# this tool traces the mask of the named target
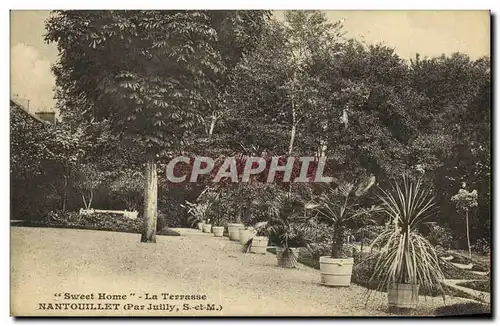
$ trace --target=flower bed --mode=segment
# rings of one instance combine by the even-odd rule
[[[36,221],[31,221],[17,222],[15,226],[44,227],[58,228],[81,229],[132,233],[141,234],[143,227],[143,223],[142,219],[130,219],[118,214],[97,213],[90,215],[81,215],[76,212],[52,212],[43,219]],[[164,228],[157,233],[159,235],[179,236],[180,234],[168,228]]]
[[[485,280],[486,281],[470,281],[466,282],[458,283],[456,285],[464,287],[483,292],[491,293],[491,289],[490,282]]]
[[[479,303],[472,302],[468,303],[463,303],[446,306],[440,307],[435,310],[435,316],[445,316],[466,315],[486,315],[491,314],[491,308],[487,305],[481,304]]]

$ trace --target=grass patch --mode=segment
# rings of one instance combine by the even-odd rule
[[[143,224],[142,219],[135,219],[135,220],[127,218],[122,215],[106,214],[100,213],[89,215],[80,215],[76,212],[67,212],[63,213],[59,212],[57,213],[53,213],[46,217],[45,219],[36,221],[16,221],[15,223],[11,223],[12,226],[27,227],[58,228],[102,231],[106,231],[127,233],[142,234]],[[180,234],[168,228],[164,228],[157,231],[157,235],[174,236],[180,236]]]
[[[450,316],[465,315],[491,317],[491,310],[490,306],[483,304],[472,302],[467,303],[463,303],[446,306],[441,307],[437,308],[434,312],[436,316]]]
[[[466,264],[472,263],[473,265],[472,271],[476,271],[486,272],[490,270],[489,269],[490,263],[486,256],[479,258],[476,254],[475,256],[474,254],[472,259],[468,257],[468,254],[466,254],[456,251],[451,251],[447,254],[454,256],[453,262],[455,263]]]
[[[484,292],[491,293],[490,282],[488,281],[469,281],[467,282],[457,283],[458,286],[460,286],[472,289],[478,291]]]

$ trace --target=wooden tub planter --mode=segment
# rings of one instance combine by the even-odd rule
[[[418,305],[419,293],[419,285],[412,284],[398,283],[391,283],[388,287],[388,302],[389,312],[403,312],[411,309],[415,309]]]
[[[206,224],[206,222],[203,226],[203,232],[206,233],[211,233],[212,225],[210,224]]]
[[[297,268],[298,264],[299,252],[299,248],[290,248],[286,249],[281,247],[276,248],[277,266],[285,268]]]
[[[326,286],[339,287],[346,287],[350,286],[353,266],[354,261],[353,258],[346,258],[340,259],[336,258],[332,258],[329,256],[321,256],[319,262],[320,262],[321,284]]]
[[[197,223],[197,228],[201,231],[203,231],[203,227],[205,223],[205,221],[202,221]]]
[[[240,228],[244,228],[244,225],[240,223],[228,223],[228,235],[230,240],[234,241],[238,241],[239,239],[239,230]]]
[[[224,232],[224,226],[213,226],[212,229],[212,231],[215,237],[222,237]]]
[[[258,254],[266,254],[267,250],[267,246],[269,241],[269,238],[265,236],[256,236],[252,238],[252,243],[250,248],[250,252]]]
[[[239,231],[239,237],[238,235],[239,243],[242,245],[246,245],[255,235],[256,231],[251,227],[246,229],[245,228],[241,228],[237,231]]]

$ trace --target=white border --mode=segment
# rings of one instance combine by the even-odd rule
[[[9,37],[9,9],[112,9],[225,9],[321,9],[326,10],[330,9],[345,10],[351,9],[366,10],[385,10],[418,9],[422,10],[455,9],[469,10],[474,9],[491,9],[494,14],[498,13],[499,1],[489,0],[459,1],[447,0],[449,1],[424,0],[408,2],[383,0],[373,1],[356,1],[352,0],[330,1],[319,1],[315,0],[301,1],[274,1],[264,0],[242,1],[218,1],[217,3],[199,0],[168,2],[146,0],[136,1],[129,0],[115,1],[91,0],[81,1],[53,0],[40,2],[34,1],[3,1],[0,19],[1,33],[5,45]],[[13,324],[14,320],[10,318],[9,295],[10,274],[9,265],[9,216],[3,215],[5,226],[0,229],[3,248],[0,255],[4,266],[1,270],[3,288],[0,305],[2,319],[8,324]],[[2,151],[1,159],[2,183],[0,208],[5,212],[9,205],[9,154],[9,119],[8,110],[6,105],[1,109],[3,126],[0,130],[0,144]],[[2,53],[2,103],[7,103],[10,96],[9,87],[10,68],[9,63],[9,53],[5,49]],[[309,323],[312,321],[300,320],[291,321],[275,320],[266,321],[262,320],[253,320],[248,322],[263,324],[271,323],[287,324],[291,322],[304,323]],[[167,320],[155,320],[162,323],[192,323],[197,321],[191,320]],[[79,320],[79,322],[100,325],[110,320]],[[336,324],[344,324],[361,321],[351,321],[329,320]],[[229,320],[221,322],[240,323],[244,320]],[[44,320],[36,320],[29,323],[42,324]],[[499,200],[499,193],[495,191],[494,201]],[[60,323],[67,324],[72,320],[59,320]],[[498,125],[498,113],[494,120],[494,125]],[[498,139],[498,132],[494,136],[493,145]],[[145,323],[145,320],[135,320],[139,323]],[[377,319],[380,322],[386,322],[386,319]],[[450,322],[455,323],[460,320],[450,320]],[[498,223],[494,223],[496,232]],[[372,322],[376,320],[369,319],[365,321]],[[499,89],[496,85],[494,94]],[[220,323],[221,319],[212,322]],[[499,36],[495,34],[495,42]],[[493,107],[497,107],[495,99]],[[495,250],[495,260],[498,256]],[[496,186],[496,177],[493,184]]]

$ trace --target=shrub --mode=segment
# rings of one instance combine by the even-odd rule
[[[444,261],[440,259],[439,263],[442,271],[445,277],[445,278],[450,279],[483,279],[487,278],[486,276],[478,275],[475,274],[470,272],[471,271],[464,270],[455,266],[449,262]]]
[[[458,252],[454,251],[449,253],[454,256],[453,262],[467,265],[468,264],[472,262],[473,266],[472,270],[475,271],[488,272],[489,270],[489,265],[485,262],[473,258],[469,258],[468,255]]]
[[[458,286],[462,286],[468,288],[479,291],[491,293],[491,289],[489,280],[484,280],[486,281],[472,281],[460,283],[457,283]]]
[[[463,303],[446,306],[440,307],[435,310],[434,314],[438,316],[443,316],[466,315],[487,314],[491,314],[491,308],[487,305],[474,302],[470,302],[466,303]]]
[[[143,223],[141,218],[133,220],[117,214],[97,213],[89,215],[81,215],[77,212],[70,212],[52,211],[42,220],[35,222],[28,222],[23,225],[28,226],[37,226],[63,228],[69,228],[95,230],[131,233],[142,234]],[[162,232],[157,234],[164,235],[180,235],[172,230],[167,231],[163,228]]]
[[[482,255],[488,255],[490,252],[490,247],[489,242],[488,240],[484,238],[481,238],[477,240],[475,244],[471,246],[472,251],[473,251]]]
[[[437,225],[433,225],[430,227],[430,231],[427,237],[427,238],[432,245],[441,247],[442,248],[446,250],[452,248],[453,244],[453,237],[450,231],[446,228]]]

